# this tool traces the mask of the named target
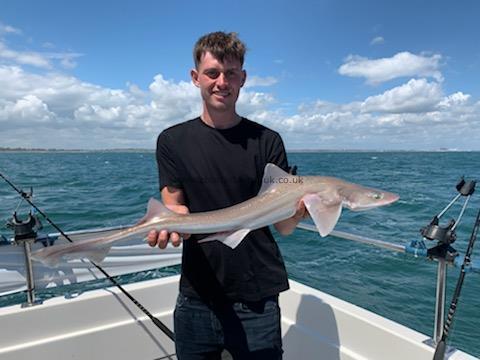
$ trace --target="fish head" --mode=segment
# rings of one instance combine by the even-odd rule
[[[389,192],[372,188],[369,188],[353,184],[349,184],[345,189],[339,191],[343,194],[343,202],[345,206],[354,211],[361,211],[390,204],[398,200],[399,196],[396,194]]]

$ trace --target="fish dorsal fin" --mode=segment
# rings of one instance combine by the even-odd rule
[[[303,195],[302,199],[308,211],[320,234],[323,237],[327,236],[334,228],[341,214],[342,206],[342,202],[340,201],[333,203],[326,204],[319,195],[315,194],[308,194],[304,196]]]
[[[264,174],[262,180],[262,184],[260,190],[258,194],[262,194],[270,189],[275,185],[279,183],[278,178],[287,178],[293,176],[289,174],[276,165],[271,163],[267,163],[264,169]]]
[[[166,208],[164,204],[158,200],[154,198],[150,198],[148,203],[147,210],[146,214],[139,221],[136,225],[139,225],[147,222],[156,217],[158,217],[162,215],[170,215],[175,214],[175,213],[167,208]]]

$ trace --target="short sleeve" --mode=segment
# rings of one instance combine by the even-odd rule
[[[267,159],[267,163],[272,163],[283,169],[283,170],[288,172],[289,168],[288,165],[288,161],[283,141],[279,134],[275,133],[273,140],[269,149]]]
[[[172,143],[170,135],[164,131],[158,137],[157,142],[156,157],[158,169],[159,177],[159,187],[160,191],[166,186],[170,186],[178,188],[182,188],[182,184],[180,180],[179,165],[175,158],[174,149],[171,145]]]

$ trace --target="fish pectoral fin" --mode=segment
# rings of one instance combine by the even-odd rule
[[[236,231],[226,232],[221,232],[212,234],[198,241],[198,243],[202,243],[216,240],[221,242],[229,247],[233,249],[237,247],[248,233],[252,230],[250,229],[241,229]]]
[[[245,237],[251,230],[252,229],[240,229],[227,235],[223,240],[218,240],[220,241],[226,245],[233,249],[237,247]]]
[[[308,211],[320,234],[323,237],[327,236],[334,228],[341,214],[342,206],[341,202],[333,204],[326,205],[322,200],[321,196],[314,194],[308,194],[304,196],[303,195],[302,199]]]

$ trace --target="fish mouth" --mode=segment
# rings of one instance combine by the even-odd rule
[[[390,193],[384,195],[384,204],[387,205],[391,203],[395,202],[400,199],[400,196],[396,194]]]

